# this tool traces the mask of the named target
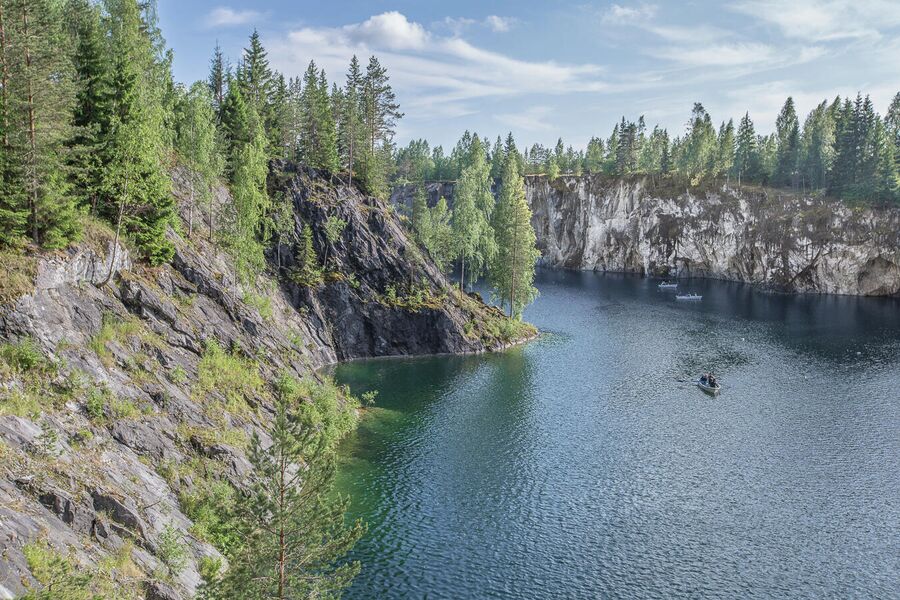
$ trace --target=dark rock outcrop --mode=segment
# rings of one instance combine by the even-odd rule
[[[136,573],[130,584],[148,598],[190,598],[200,582],[199,565],[204,557],[221,558],[207,539],[194,534],[179,497],[205,476],[196,465],[215,466],[215,475],[240,484],[250,468],[241,441],[264,428],[272,410],[265,389],[249,392],[243,411],[230,410],[226,390],[198,387],[198,378],[211,342],[230,355],[252,359],[265,388],[283,373],[315,378],[317,368],[344,359],[380,355],[483,351],[505,345],[484,323],[501,318],[497,311],[458,293],[408,239],[389,205],[345,186],[336,186],[310,172],[281,163],[270,184],[294,205],[296,230],[310,224],[319,258],[329,257],[324,283],[307,288],[291,282],[293,243],[269,250],[270,267],[251,288],[238,282],[228,254],[208,242],[207,215],[197,210],[193,240],[171,230],[176,252],[171,264],[152,269],[138,262],[121,246],[112,265],[111,236],[97,223],[87,242],[66,251],[40,255],[33,292],[0,309],[0,342],[16,344],[30,339],[47,364],[31,374],[0,364],[0,584],[0,598],[22,595],[35,582],[22,552],[25,545],[39,540],[86,567],[97,567],[112,554],[125,552]],[[159,540],[172,527],[179,531],[188,557],[186,566],[163,583],[156,575],[165,571]],[[334,244],[326,239],[323,224],[332,215],[348,223]],[[183,173],[175,171],[175,190],[185,215]],[[218,190],[218,203],[225,202],[226,192]],[[113,269],[108,285],[99,286]]]

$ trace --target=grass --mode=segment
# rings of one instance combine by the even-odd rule
[[[214,340],[208,340],[198,367],[198,374],[193,393],[195,398],[207,405],[213,410],[218,409],[214,402],[216,394],[225,399],[224,408],[235,415],[245,415],[252,411],[252,402],[254,398],[264,394],[265,387],[258,363],[235,352],[227,352]]]
[[[47,358],[33,340],[27,338],[20,341],[0,344],[0,378],[9,383],[0,393],[0,415],[7,414],[33,418],[45,410],[56,410],[64,406],[66,402],[77,399],[83,391],[87,382],[83,372],[76,370],[71,370],[63,375],[65,369],[63,361],[54,361]]]
[[[481,303],[467,295],[454,291],[454,298],[461,308],[468,313],[469,319],[464,326],[464,333],[471,339],[481,339],[483,343],[489,346],[499,343],[504,344],[512,343],[535,336],[538,330],[532,325],[519,319],[511,318],[505,315],[499,308]]]
[[[0,306],[5,306],[11,304],[20,297],[34,291],[38,260],[35,256],[24,255],[14,249],[8,249],[0,252]]]
[[[424,309],[439,309],[444,306],[447,298],[446,293],[435,293],[425,280],[408,285],[387,284],[384,294],[378,296],[377,301],[381,304],[389,307],[398,308],[412,312],[417,312]]]
[[[218,423],[216,426],[210,427],[199,426],[183,423],[178,425],[177,430],[178,436],[186,440],[195,439],[203,446],[228,445],[238,449],[243,449],[247,447],[248,443],[247,436],[243,430],[231,426],[224,423]]]
[[[135,318],[131,317],[124,319],[111,313],[105,313],[102,318],[102,322],[100,330],[90,341],[88,345],[101,360],[108,361],[110,357],[109,344],[113,342],[123,343],[130,337],[144,334],[143,325]]]
[[[117,396],[104,386],[100,386],[91,389],[85,400],[85,409],[90,419],[99,424],[106,424],[113,421],[138,419],[143,415],[143,411],[131,399]]]
[[[264,320],[269,322],[273,317],[273,312],[271,298],[266,295],[260,295],[252,292],[248,292],[243,295],[244,303],[256,309]]]

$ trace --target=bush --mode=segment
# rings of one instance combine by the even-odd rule
[[[259,372],[259,366],[254,360],[240,356],[239,354],[226,352],[215,340],[208,340],[198,368],[198,374],[194,394],[201,400],[206,400],[211,393],[218,393],[226,399],[225,408],[234,414],[245,414],[249,409],[253,398],[264,391],[264,382]]]
[[[188,553],[181,531],[169,524],[164,529],[160,535],[157,543],[156,556],[163,563],[165,567],[169,578],[177,577],[184,569],[187,565]]]

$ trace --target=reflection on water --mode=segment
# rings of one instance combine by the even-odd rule
[[[538,274],[541,296],[525,316],[548,333],[536,342],[500,355],[369,361],[338,366],[336,376],[356,391],[379,390],[378,404],[344,448],[338,487],[353,497],[353,512],[369,522],[369,531],[354,553],[365,565],[348,598],[761,597],[891,597],[900,587],[900,304],[894,300],[764,294],[737,284],[697,280],[681,288],[703,294],[703,303],[681,304],[648,279],[550,271]],[[718,400],[704,395],[689,382],[704,369],[716,372],[725,386]]]

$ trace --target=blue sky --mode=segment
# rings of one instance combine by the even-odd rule
[[[301,74],[311,58],[326,69],[330,79],[342,81],[350,55],[378,55],[388,69],[405,117],[397,130],[399,144],[419,136],[450,147],[466,128],[491,137],[512,130],[520,146],[534,142],[553,144],[559,136],[578,148],[593,135],[607,137],[617,119],[644,116],[649,126],[658,123],[674,134],[682,132],[694,101],[701,101],[717,122],[749,111],[759,130],[769,131],[786,96],[793,95],[802,116],[823,98],[869,92],[881,113],[900,88],[900,0],[745,0],[669,2],[570,2],[547,0],[433,2],[422,0],[379,2],[356,0],[309,1],[267,0],[158,0],[162,30],[175,55],[175,77],[186,83],[206,76],[209,58],[217,39],[232,61],[237,61],[251,31],[258,28],[274,67],[288,75]]]

